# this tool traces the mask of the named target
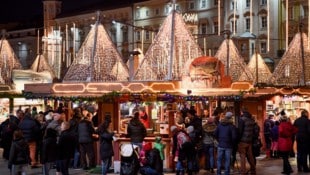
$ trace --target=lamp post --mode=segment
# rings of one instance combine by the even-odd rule
[[[231,75],[229,73],[230,58],[229,60],[230,54],[230,50],[229,46],[231,31],[229,30],[225,30],[221,32],[224,34],[224,38],[226,39],[227,53],[226,53],[227,55],[226,60],[227,58],[226,63],[226,74],[227,76]]]

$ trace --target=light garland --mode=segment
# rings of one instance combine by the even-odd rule
[[[121,57],[103,26],[102,24],[99,24],[98,27],[93,27],[86,38],[76,57],[65,76],[64,81],[84,82],[91,79],[92,81],[97,82],[125,81],[127,81],[129,77],[129,74],[127,66],[124,63]],[[94,64],[92,68],[91,66],[92,50],[94,46],[95,32],[97,28],[97,39],[96,49],[94,57]],[[92,75],[94,77],[89,77]],[[93,71],[92,73],[89,71]]]
[[[34,71],[35,72],[41,72],[48,71],[52,76],[54,78],[56,77],[52,67],[51,67],[46,59],[43,55],[38,55],[32,65],[30,69]]]
[[[255,84],[262,83],[266,83],[268,82],[270,77],[272,74],[269,69],[265,62],[264,61],[261,55],[257,53],[258,54],[254,54],[250,60],[250,61],[247,66],[248,68],[251,72],[253,76],[253,83]],[[244,73],[243,73],[240,78],[239,80],[246,80],[247,78],[246,74]],[[258,75],[256,75],[256,69],[258,69]],[[257,76],[259,77],[256,77]],[[256,82],[257,81],[259,82]]]
[[[0,42],[0,65],[0,84],[12,85],[12,75],[11,73],[13,69],[22,69],[22,65],[21,64],[14,53],[14,52],[8,41],[4,38],[2,38]]]
[[[239,81],[239,77],[243,74],[244,74],[244,79],[243,77],[242,81],[251,81],[253,80],[253,76],[251,72],[246,65],[243,59],[235,45],[231,39],[229,39],[229,70],[230,78],[231,76],[233,82]],[[218,50],[215,56],[217,58],[226,66],[227,66],[227,39],[223,41]]]
[[[169,67],[170,54],[173,53],[172,70],[171,69],[172,75],[171,80],[180,80],[182,76],[188,74],[187,70],[189,69],[187,62],[202,55],[202,51],[198,45],[188,29],[187,29],[182,17],[179,13],[173,11],[174,15],[170,14],[163,23],[160,29],[153,42],[146,53],[144,58],[141,63],[136,73],[135,72],[134,80],[146,80],[151,81],[162,80],[166,80]],[[171,26],[174,19],[174,36],[171,36]],[[175,51],[171,52],[171,43],[174,39],[174,50]]]
[[[271,83],[276,85],[297,86],[301,85],[301,80],[303,72],[301,49],[301,34],[299,33],[295,35],[295,36],[291,42],[287,50],[278,64],[274,71],[270,80]],[[302,33],[303,40],[303,44],[305,63],[309,63],[310,59],[310,51],[308,48],[308,38],[305,33]],[[305,81],[308,82],[310,81],[310,66],[309,64],[305,64]]]

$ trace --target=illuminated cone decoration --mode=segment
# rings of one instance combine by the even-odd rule
[[[250,61],[247,66],[250,71],[251,72],[253,76],[253,80],[252,80],[254,84],[261,83],[267,83],[272,74],[271,73],[268,67],[265,63],[261,55],[259,54],[255,54],[251,57]],[[245,72],[243,72],[239,79],[239,81],[248,81],[248,76],[246,76]],[[258,75],[256,71],[256,70],[258,70]],[[256,82],[257,81],[259,82]]]
[[[55,74],[52,67],[50,66],[48,62],[44,56],[40,54],[39,56],[38,54],[32,65],[30,69],[35,72],[39,72],[37,73],[44,72],[49,72],[53,78],[55,78]]]
[[[270,77],[270,82],[275,85],[297,86],[302,85],[309,85],[310,83],[310,52],[308,44],[308,38],[305,33],[297,33],[291,42],[287,50],[279,62],[273,73],[271,79]],[[302,47],[304,51],[304,56],[302,56]]]
[[[80,82],[87,81],[101,82],[122,81],[128,81],[129,75],[127,66],[124,63],[120,55],[102,24],[95,24],[92,28],[81,47],[75,59],[69,68],[63,80],[64,81]],[[93,49],[94,44],[95,48]]]
[[[228,50],[227,47],[227,39],[223,41],[216,54],[215,57],[219,59],[225,66],[225,70],[227,70],[227,55],[229,58],[229,75],[231,78],[233,82],[239,81],[240,76],[243,74],[244,74],[243,82],[244,81],[253,81],[253,76],[251,72],[248,68],[242,57],[239,52],[234,43],[231,39],[229,39]]]
[[[162,25],[152,44],[151,44],[146,53],[145,56],[134,75],[134,80],[145,80],[149,81],[164,80],[181,80],[182,76],[189,74],[189,67],[192,59],[202,56],[202,52],[198,45],[195,41],[189,30],[187,29],[182,17],[179,13],[173,11],[165,20]]]
[[[15,54],[13,50],[8,41],[4,38],[2,38],[0,42],[0,83],[1,84],[11,85],[12,83],[12,74],[11,74],[13,69],[22,69],[22,66]]]

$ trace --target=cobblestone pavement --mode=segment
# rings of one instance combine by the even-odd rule
[[[257,158],[257,175],[281,175],[282,169],[282,160],[280,159],[274,159],[266,160],[264,159],[264,155],[261,156]],[[0,158],[0,175],[9,175],[9,171],[7,168],[7,163],[4,159]],[[290,161],[294,171],[291,175],[306,175],[306,174],[310,175],[310,173],[299,173],[297,172],[296,163],[296,159],[294,158],[290,158]],[[95,174],[79,169],[80,170],[70,169],[70,170],[69,169],[70,175],[86,175]],[[42,170],[41,168],[37,168],[33,169],[29,168],[28,169],[27,175],[40,175],[42,174]],[[211,175],[211,173],[205,170],[200,170],[199,175]],[[237,167],[234,171],[233,169],[231,174],[239,174]],[[52,169],[50,174],[53,175],[55,174],[55,169]],[[175,173],[165,173],[165,175],[172,175]],[[0,148],[0,155],[2,155],[2,151]],[[112,175],[115,173],[110,173],[110,175]],[[238,160],[237,163],[241,163]],[[235,167],[241,166],[237,164],[238,166]]]

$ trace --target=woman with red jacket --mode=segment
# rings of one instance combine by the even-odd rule
[[[297,132],[297,128],[294,127],[291,123],[287,116],[285,114],[281,116],[280,120],[279,131],[278,148],[283,160],[283,170],[282,174],[286,174],[288,175],[292,173],[293,171],[289,162],[288,157],[289,159],[289,154],[293,144],[291,139],[293,135]]]

